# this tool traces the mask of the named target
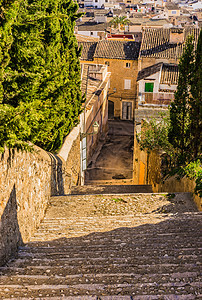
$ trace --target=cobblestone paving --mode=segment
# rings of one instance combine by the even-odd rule
[[[133,300],[161,299],[172,300],[202,299],[200,270],[201,254],[201,214],[196,209],[188,193],[171,194],[92,195],[53,197],[41,226],[28,244],[20,248],[17,258],[12,260],[4,267],[0,268],[0,299],[29,299],[110,300]]]

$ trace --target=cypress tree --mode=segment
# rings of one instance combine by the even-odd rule
[[[192,159],[197,159],[197,158],[202,152],[202,135],[201,137],[202,131],[202,31],[201,29],[198,41],[197,48],[195,54],[195,60],[193,70],[193,77],[191,83],[191,95],[189,104],[190,108],[190,140],[192,151]]]
[[[169,141],[174,147],[177,153],[177,165],[184,164],[189,158],[191,149],[190,148],[190,110],[189,103],[190,97],[191,81],[193,74],[194,51],[193,38],[192,36],[189,36],[186,41],[185,47],[179,63],[179,77],[177,89],[174,100],[171,104],[170,111],[170,126],[168,135]]]
[[[0,108],[3,113],[0,125],[0,134],[2,138],[4,118],[7,120],[7,139],[1,140],[1,145],[13,146],[17,142],[31,141],[47,150],[56,150],[61,146],[64,137],[77,122],[82,100],[80,88],[80,69],[79,56],[80,52],[74,34],[74,22],[79,16],[76,12],[78,7],[76,3],[71,0],[32,0],[34,1],[27,0],[23,1],[17,1],[20,5],[13,22],[10,26],[10,30],[12,38],[8,52],[10,57],[5,68],[6,75],[2,80],[2,104]],[[10,116],[8,121],[6,115]],[[12,113],[8,113],[9,108]],[[11,136],[9,130],[13,133]],[[8,140],[10,135],[10,142]]]

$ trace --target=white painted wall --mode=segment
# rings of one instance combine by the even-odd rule
[[[78,29],[78,34],[88,36],[95,37],[99,37],[98,34],[98,32],[96,31],[79,31]]]
[[[160,72],[160,71],[158,72],[154,74],[153,74],[145,79],[140,80],[139,83],[139,93],[145,93],[145,82],[149,82],[152,83],[153,81],[154,85],[153,93],[158,93],[159,89],[159,88]]]

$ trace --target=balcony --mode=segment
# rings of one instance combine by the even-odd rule
[[[146,104],[163,105],[170,105],[170,104],[174,99],[174,93],[154,93],[147,92],[143,93],[139,93],[139,97],[138,95],[139,100],[138,102],[140,106],[141,103],[142,104]]]

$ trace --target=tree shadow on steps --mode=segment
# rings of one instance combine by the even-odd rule
[[[0,266],[4,264],[9,258],[16,255],[18,250],[18,247],[23,244],[22,238],[19,227],[17,213],[17,208],[16,189],[15,184],[14,184],[8,200],[4,209],[3,213],[1,217],[0,226]]]
[[[104,300],[104,296],[119,295],[131,295],[136,299],[179,299],[160,296],[156,298],[139,298],[134,295],[155,295],[159,294],[172,295],[179,294],[179,288],[183,289],[182,294],[186,297],[181,299],[195,299],[200,289],[200,268],[197,257],[200,253],[200,229],[202,222],[199,213],[193,216],[184,214],[181,218],[172,217],[155,224],[146,224],[135,227],[122,227],[104,232],[94,232],[79,237],[61,238],[47,241],[31,242],[21,249],[18,259],[10,263],[8,268],[1,271],[2,275],[7,275],[12,278],[11,284],[15,279],[15,268],[18,269],[18,279],[22,274],[21,285],[28,286],[26,292],[28,297],[41,297],[48,300],[47,293],[53,297],[72,296],[76,300],[76,295],[97,296]],[[42,288],[38,290],[32,287],[37,284]],[[31,277],[27,279],[25,275],[33,276],[33,285]],[[6,296],[10,296],[12,291],[8,291]],[[53,285],[62,287],[57,289]],[[114,298],[118,300],[122,298]]]

